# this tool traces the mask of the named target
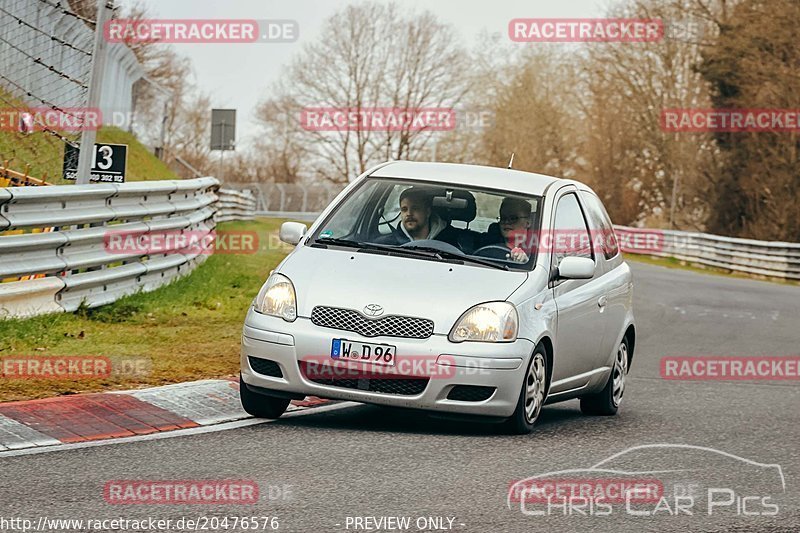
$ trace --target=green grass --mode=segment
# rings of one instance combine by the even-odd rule
[[[64,184],[75,183],[62,178],[64,142],[44,132],[37,132],[27,135],[0,130],[0,165],[4,165],[7,160],[10,169],[25,173],[37,179],[45,178],[50,184]],[[128,151],[126,173],[126,181],[141,181],[175,179],[181,179],[169,169],[165,163],[158,159],[130,133],[113,127],[101,128],[97,133],[97,143],[128,144]]]
[[[99,356],[114,358],[132,358],[149,368],[144,375],[114,376],[102,379],[63,380],[47,379],[8,379],[0,377],[0,401],[28,399],[90,391],[130,388],[209,378],[232,377],[238,373],[241,328],[247,308],[270,272],[291,248],[287,246],[277,247],[275,236],[282,220],[262,219],[257,221],[224,223],[218,226],[218,231],[256,231],[259,236],[259,250],[255,254],[213,255],[190,275],[156,291],[131,295],[106,306],[69,313],[47,315],[21,320],[17,319],[0,321],[0,357]]]
[[[0,166],[8,165],[10,169],[25,173],[34,178],[43,179],[53,184],[68,184],[73,182],[62,179],[64,144],[62,140],[47,132],[34,132],[30,134],[24,134],[0,128]],[[114,127],[105,127],[98,130],[96,143],[128,144],[128,156],[126,174],[126,181],[141,181],[171,179],[180,179],[163,162],[158,159],[130,133]],[[0,107],[24,107],[19,101],[0,89]],[[71,139],[79,138],[73,132],[64,135]]]

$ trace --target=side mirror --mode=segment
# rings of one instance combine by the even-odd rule
[[[589,279],[593,277],[595,270],[595,264],[592,259],[583,257],[564,257],[558,265],[558,277],[562,279]]]
[[[297,222],[284,222],[281,226],[279,234],[280,240],[291,245],[297,245],[305,235],[308,227],[304,224]]]

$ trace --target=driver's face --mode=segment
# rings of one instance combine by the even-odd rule
[[[403,223],[407,231],[412,234],[417,231],[425,228],[428,224],[431,211],[429,207],[422,203],[420,203],[408,198],[404,198],[400,204],[400,210]]]
[[[508,238],[515,234],[527,229],[530,225],[530,223],[528,215],[522,211],[508,210],[501,209],[500,214],[500,219],[499,223],[501,232],[504,238]]]

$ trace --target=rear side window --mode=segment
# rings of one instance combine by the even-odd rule
[[[602,250],[605,258],[610,259],[616,256],[619,252],[618,243],[608,214],[599,198],[594,194],[582,191],[581,194],[585,207],[594,242],[596,248]]]
[[[567,193],[558,200],[556,211],[556,217],[552,244],[553,256],[556,261],[557,266],[564,257],[583,257],[594,259],[590,237],[586,222],[576,195],[572,193]]]

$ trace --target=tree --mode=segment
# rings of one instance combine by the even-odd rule
[[[257,114],[267,134],[286,150],[302,158],[304,174],[314,179],[347,181],[376,163],[391,158],[412,158],[422,153],[434,132],[404,127],[399,131],[381,131],[364,128],[342,129],[338,131],[314,131],[301,127],[300,116],[304,109],[321,108],[364,110],[379,107],[410,109],[454,106],[464,94],[463,73],[466,67],[465,54],[458,44],[453,30],[442,24],[430,13],[401,16],[396,5],[372,2],[347,6],[326,21],[319,39],[307,45],[289,67],[286,77],[273,88],[274,97],[263,101]]]
[[[665,3],[654,0],[634,0],[613,16],[662,20],[665,25],[665,37],[656,43],[603,43],[591,48],[584,64],[581,87],[585,91],[584,110],[588,137],[583,152],[589,161],[588,172],[583,178],[594,186],[607,203],[614,218],[621,223],[645,222],[654,225],[669,225],[693,229],[702,227],[709,212],[708,198],[717,176],[716,147],[708,133],[675,133],[664,131],[661,126],[661,114],[664,109],[709,108],[708,85],[695,69],[701,60],[701,50],[712,36],[711,24],[696,16],[698,0],[675,0]],[[675,31],[690,22],[703,31],[700,36]]]
[[[713,86],[713,103],[715,108],[757,108],[800,109],[800,95],[797,90],[799,80],[800,52],[797,44],[800,37],[796,22],[800,17],[800,4],[793,0],[745,0],[736,4],[719,23],[720,33],[716,43],[704,51],[701,73]],[[708,226],[715,232],[758,239],[800,241],[800,167],[798,163],[799,136],[797,131],[785,132],[744,132],[718,133],[714,136],[724,155],[721,181],[714,199],[714,210]]]
[[[575,71],[559,54],[559,48],[529,48],[515,63],[511,79],[498,90],[494,107],[495,123],[484,131],[484,144],[489,162],[498,166],[506,166],[511,154],[515,153],[514,168],[564,177],[574,177],[577,155],[578,123],[576,94],[568,88],[575,83]]]

